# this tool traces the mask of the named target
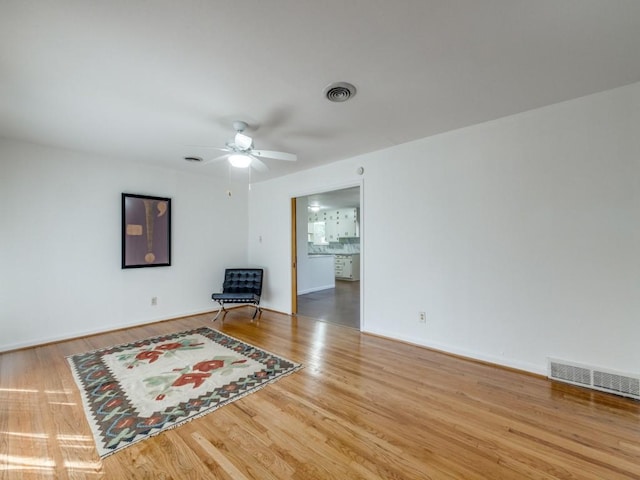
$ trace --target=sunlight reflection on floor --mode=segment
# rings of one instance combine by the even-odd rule
[[[41,433],[34,433],[14,432],[10,432],[2,431],[1,434],[3,435],[15,437],[26,438],[43,439],[47,439],[49,438],[47,434]]]
[[[41,478],[58,478],[79,476],[80,478],[99,477],[99,473],[102,469],[102,463],[96,454],[94,460],[80,460],[79,455],[83,458],[95,456],[85,452],[95,452],[95,445],[92,436],[71,433],[62,433],[54,435],[60,447],[62,456],[66,460],[56,463],[56,459],[46,455],[36,456],[17,455],[6,453],[0,453],[0,471],[4,472],[8,478],[36,477]],[[23,388],[0,388],[3,407],[21,417],[26,406],[41,404],[42,394],[46,395],[48,405],[56,412],[65,412],[78,406],[77,402],[69,401],[69,396],[73,393],[70,389],[50,390],[42,390]],[[38,452],[42,451],[47,452],[46,446],[53,437],[44,432],[7,431],[5,426],[5,430],[0,431],[0,437],[6,441],[4,450],[10,449],[14,453],[23,451],[28,447],[33,451]]]
[[[64,461],[64,467],[69,469],[78,470],[84,471],[95,472],[100,469],[102,465],[100,461],[95,462],[77,461]]]
[[[27,467],[50,468],[56,467],[53,459],[42,457],[24,457],[4,454],[0,454],[0,464],[7,465],[9,469],[18,469]]]
[[[16,389],[12,388],[10,389],[4,388],[0,388],[0,392],[20,393],[39,393],[39,390],[27,389]]]

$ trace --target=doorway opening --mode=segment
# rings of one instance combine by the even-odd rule
[[[360,196],[361,186],[355,186],[296,198],[293,206],[295,211],[295,254],[294,269],[296,277],[294,305],[297,314],[324,321],[361,329],[361,281],[360,277],[361,227],[362,214]]]

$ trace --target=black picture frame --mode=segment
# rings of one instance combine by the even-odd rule
[[[122,193],[122,269],[167,266],[171,266],[171,198],[160,197],[127,193]]]

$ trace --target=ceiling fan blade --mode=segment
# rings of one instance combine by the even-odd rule
[[[297,155],[289,153],[275,151],[261,150],[252,150],[251,154],[258,157],[272,158],[273,159],[288,161],[297,161]]]
[[[224,151],[229,151],[231,150],[227,147],[220,147],[209,145],[188,144],[187,144],[186,143],[185,147],[197,148],[201,148],[214,149]]]
[[[257,170],[257,171],[264,172],[268,171],[268,169],[267,165],[256,157],[252,155],[249,156],[252,158],[251,166]]]
[[[229,154],[225,154],[220,156],[212,159],[206,160],[202,162],[201,161],[201,165],[205,165],[211,163],[225,159],[229,156]]]

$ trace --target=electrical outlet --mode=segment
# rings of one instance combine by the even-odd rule
[[[155,296],[151,298],[151,304],[152,306],[156,306],[158,301],[158,297],[155,297]]]
[[[425,322],[426,324],[426,313],[424,312],[419,312],[419,322],[424,324]]]

